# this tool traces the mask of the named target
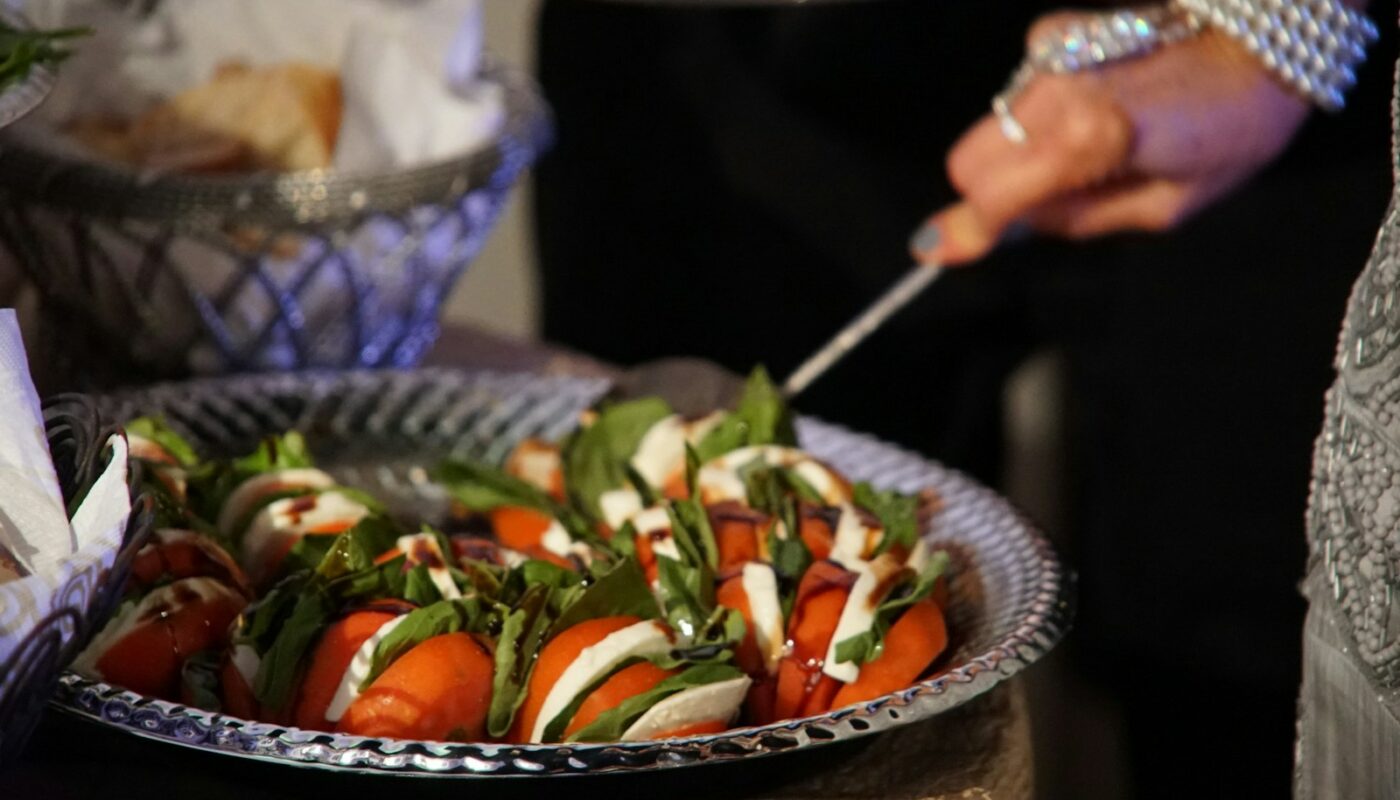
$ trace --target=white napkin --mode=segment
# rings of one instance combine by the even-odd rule
[[[162,3],[144,20],[115,10],[110,0],[33,0],[22,9],[41,26],[90,25],[97,35],[81,41],[48,101],[16,129],[50,146],[74,153],[73,143],[56,141],[51,131],[81,116],[135,116],[152,102],[209,79],[219,65],[234,60],[257,66],[299,60],[339,70],[345,103],[333,166],[353,171],[399,167],[435,161],[477,149],[496,134],[505,118],[502,87],[479,79],[482,45],[481,0],[182,0]]]
[[[86,605],[115,559],[131,511],[127,483],[127,444],[122,436],[111,437],[112,458],[69,523],[48,447],[41,409],[29,372],[14,309],[0,309],[0,545],[4,545],[28,575],[0,585],[0,664],[32,628],[60,601],[66,605]]]

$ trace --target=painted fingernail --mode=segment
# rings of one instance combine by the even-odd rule
[[[930,219],[921,226],[913,235],[910,240],[909,245],[913,252],[923,255],[931,253],[942,241],[942,232],[936,220]]]

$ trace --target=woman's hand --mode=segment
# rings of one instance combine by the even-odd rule
[[[1028,135],[1027,142],[1018,145],[1007,139],[993,115],[980,120],[954,147],[947,158],[948,175],[963,199],[935,214],[914,239],[917,259],[955,265],[982,257],[1012,223],[1023,222],[1043,233],[1077,240],[1127,230],[1167,231],[1243,181],[1282,152],[1308,113],[1308,104],[1279,83],[1249,53],[1226,37],[1207,30],[1200,36],[1165,47],[1145,57],[1074,75],[1037,75],[1011,108]],[[1034,25],[1029,39],[1061,30],[1074,15],[1057,13]],[[918,251],[919,241],[937,241],[931,249]]]

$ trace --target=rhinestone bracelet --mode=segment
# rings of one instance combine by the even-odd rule
[[[1335,0],[1170,0],[1167,5],[1086,15],[1053,34],[1041,37],[1031,44],[1027,57],[994,103],[1007,107],[1036,73],[1077,73],[1115,61],[1143,56],[1162,46],[1194,36],[1210,26],[1240,43],[1280,80],[1322,108],[1333,111],[1343,108],[1345,92],[1355,83],[1355,68],[1365,59],[1365,48],[1379,36],[1376,27],[1367,17]],[[1005,126],[1012,117],[997,110]]]
[[[1355,68],[1364,60],[1366,47],[1378,38],[1377,28],[1370,19],[1336,0],[1171,0],[1174,6],[1238,41],[1282,81],[1324,109],[1335,111],[1344,107],[1344,93],[1355,83]]]

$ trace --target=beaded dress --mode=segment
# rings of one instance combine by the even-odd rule
[[[1324,427],[1316,446],[1308,523],[1309,563],[1303,590],[1311,603],[1304,629],[1304,677],[1301,690],[1294,795],[1302,800],[1400,798],[1400,190],[1391,202],[1367,266],[1355,284],[1343,324],[1335,361],[1337,377],[1327,395]],[[1400,179],[1400,136],[1394,137],[1392,167]],[[1393,123],[1400,127],[1400,98],[1392,106]]]

